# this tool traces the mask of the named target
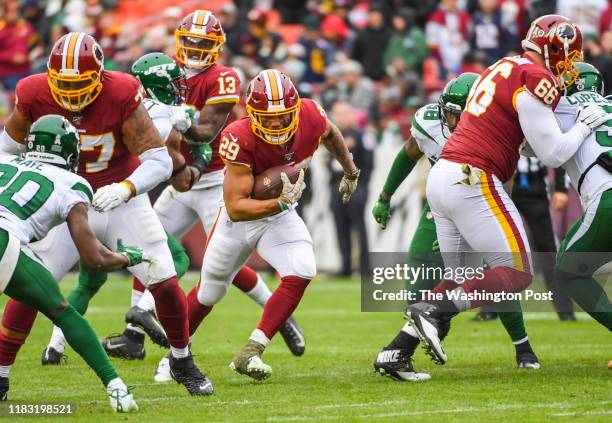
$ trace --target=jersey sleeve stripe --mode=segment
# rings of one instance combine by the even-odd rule
[[[93,194],[90,188],[88,187],[84,184],[80,182],[76,182],[71,188],[73,190],[82,192],[86,195],[90,202],[90,204],[93,200]]]
[[[416,129],[425,136],[432,140],[434,143],[438,144],[434,138],[430,135],[420,126],[416,120],[417,119],[413,119],[412,124],[415,129]]]
[[[221,96],[217,96],[211,97],[207,100],[205,104],[227,103],[234,103],[238,102],[240,98],[239,97],[238,95],[223,95]]]
[[[515,111],[517,111],[516,100],[517,96],[522,92],[527,90],[526,89],[523,85],[523,87],[519,87],[514,93],[512,97],[512,104]]]

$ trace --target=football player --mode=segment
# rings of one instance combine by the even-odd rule
[[[42,260],[30,249],[30,242],[35,239],[42,239],[54,227],[66,221],[71,238],[78,252],[88,266],[104,271],[112,271],[139,264],[147,259],[139,247],[124,247],[119,239],[117,243],[117,253],[110,251],[97,240],[88,222],[88,209],[93,196],[90,184],[82,177],[75,174],[79,165],[80,146],[78,130],[61,115],[46,115],[35,121],[28,130],[25,159],[14,155],[0,154],[0,171],[2,175],[0,186],[0,292],[4,292],[10,297],[40,311],[63,330],[69,343],[96,373],[106,388],[113,410],[120,412],[137,411],[138,407],[127,387],[119,377],[90,325],[63,297],[56,281]],[[0,365],[0,401],[6,401],[9,388],[9,367],[3,361]],[[23,333],[4,326],[2,330],[3,336],[21,338]],[[10,305],[6,305],[5,314],[10,312]]]
[[[72,122],[79,132],[82,153],[78,173],[90,183],[95,191],[92,203],[95,209],[89,212],[89,219],[96,235],[106,246],[115,246],[117,238],[121,237],[129,243],[140,245],[151,255],[154,264],[150,267],[140,264],[129,269],[131,273],[146,284],[155,298],[157,314],[168,336],[172,352],[170,362],[174,379],[184,385],[192,395],[212,395],[212,385],[196,366],[188,347],[189,342],[186,299],[179,285],[164,231],[145,193],[170,177],[172,172],[172,161],[157,130],[142,103],[144,94],[140,83],[133,77],[124,73],[104,70],[102,49],[92,37],[84,33],[72,32],[61,37],[54,45],[49,56],[47,73],[29,76],[18,83],[16,90],[16,105],[6,124],[0,143],[0,150],[14,154],[23,151],[26,134],[32,122],[44,114],[59,114]],[[3,316],[2,324],[4,329],[0,334],[0,364],[12,364],[19,348],[24,342],[33,324],[36,314],[35,308],[10,300]],[[66,225],[60,225],[40,241],[32,243],[31,247],[47,264],[56,279],[60,280],[78,261],[79,256]],[[80,313],[87,304],[77,304],[69,297],[69,301]]]
[[[574,125],[569,131],[562,133],[552,112],[559,100],[560,89],[573,83],[578,73],[573,63],[581,60],[582,36],[579,28],[566,18],[558,15],[546,15],[534,20],[522,44],[525,52],[519,56],[502,58],[483,72],[473,86],[460,122],[444,147],[439,159],[432,168],[427,181],[427,199],[435,219],[437,236],[446,267],[453,269],[463,267],[473,259],[475,268],[483,261],[490,267],[482,275],[466,280],[460,285],[451,280],[445,280],[432,291],[438,293],[454,290],[453,298],[443,294],[441,300],[417,303],[408,307],[406,314],[434,362],[444,364],[447,358],[439,338],[448,331],[449,319],[458,312],[493,302],[490,294],[520,292],[532,282],[532,270],[525,230],[517,209],[502,186],[515,172],[521,144],[524,138],[545,166],[557,167],[569,159],[593,130],[608,119],[607,113],[595,104],[581,108]],[[464,252],[476,252],[467,259]]]
[[[408,176],[418,160],[425,155],[432,164],[436,162],[448,137],[455,128],[465,107],[468,94],[474,82],[479,76],[475,73],[465,73],[448,82],[443,90],[438,102],[424,106],[418,110],[412,120],[411,137],[395,158],[382,191],[372,211],[374,217],[384,230],[390,218],[390,203],[392,195],[403,181]],[[419,381],[429,379],[429,375],[416,372],[413,367],[412,356],[419,342],[418,336],[407,322],[399,333],[378,355],[374,365],[376,371],[397,380]],[[424,265],[428,268],[443,268],[442,257],[433,252],[436,235],[435,225],[428,205],[425,203],[419,222],[409,249],[408,262],[413,268]],[[529,343],[519,302],[513,306],[520,311],[510,313],[500,312],[500,318],[515,345],[517,366],[521,368],[539,368],[539,363]],[[432,278],[420,277],[406,288],[414,292],[434,288],[440,281]]]
[[[261,355],[272,338],[297,307],[307,286],[316,273],[312,240],[304,223],[294,209],[304,189],[304,172],[320,142],[326,147],[344,169],[345,174],[340,184],[344,202],[348,202],[357,185],[359,173],[339,131],[327,118],[321,107],[311,99],[300,99],[297,90],[289,78],[278,70],[268,69],[259,73],[250,83],[247,90],[247,117],[230,124],[222,132],[219,152],[226,165],[226,173],[223,186],[223,202],[208,240],[199,284],[191,293],[197,300],[197,309],[190,308],[190,314],[199,318],[190,321],[190,329],[193,333],[204,317],[225,295],[232,280],[254,250],[279,273],[282,281],[265,305],[262,318],[250,337],[248,343],[232,362],[230,368],[260,381],[270,376],[272,369],[261,360]],[[302,169],[296,182],[292,184],[285,173],[281,175],[283,182],[282,194],[278,198],[265,200],[251,198],[255,177],[266,170],[279,165],[291,165]]]
[[[610,135],[612,127],[612,120],[608,120],[589,135],[577,151],[562,167],[566,170],[572,184],[580,196],[584,212],[567,233],[562,242],[557,255],[556,273],[560,284],[579,305],[597,321],[612,332],[612,305],[606,292],[593,278],[593,274],[604,265],[611,261],[612,239],[610,232],[612,225],[612,139]],[[567,131],[572,126],[575,113],[586,105],[592,104],[601,105],[607,112],[612,112],[612,102],[602,97],[604,92],[603,78],[599,71],[593,66],[587,63],[576,63],[579,73],[575,83],[567,89],[567,96],[561,99],[555,111],[561,129]]]

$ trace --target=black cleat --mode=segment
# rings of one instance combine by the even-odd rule
[[[447,317],[442,314],[435,305],[424,303],[418,303],[410,306],[406,309],[405,314],[411,325],[415,330],[421,341],[425,351],[432,359],[437,364],[443,365],[448,360],[441,343],[441,339]]]
[[[481,311],[470,320],[478,322],[483,321],[491,321],[496,320],[498,319],[498,315],[496,312],[490,311]]]
[[[130,308],[125,317],[125,321],[144,330],[146,333],[154,343],[164,348],[171,348],[165,332],[162,326],[158,320],[154,312],[141,309],[137,305]]]
[[[516,356],[517,367],[521,369],[540,369],[541,365],[537,357],[533,351],[529,352],[530,351],[520,352],[519,354],[518,350]]]
[[[387,376],[398,381],[411,381],[413,382],[429,380],[431,378],[429,374],[423,373],[419,373],[414,370],[411,356],[405,350],[399,349],[387,349],[385,348],[379,352],[376,360],[373,365],[375,371],[382,375]]]
[[[0,401],[7,401],[8,397],[9,385],[9,378],[7,377],[0,377]]]
[[[575,321],[577,320],[574,313],[570,311],[571,312],[558,312],[558,316],[560,321]]]
[[[123,334],[117,335],[112,335],[102,340],[102,346],[109,356],[131,360],[136,359],[142,360],[145,356],[144,339],[144,335],[129,329],[126,329]]]
[[[41,361],[42,365],[61,365],[66,363],[66,356],[62,353],[58,352],[58,351],[51,347],[47,347],[43,352],[41,357]]]
[[[191,354],[187,357],[183,358],[176,358],[171,355],[169,359],[170,371],[171,376],[176,382],[185,386],[188,392],[192,395],[212,395],[214,391],[213,385],[207,377],[198,369],[193,360],[193,356]]]
[[[281,328],[280,332],[287,346],[291,352],[294,356],[300,356],[304,354],[305,350],[305,339],[304,335],[302,331],[295,320],[293,316],[291,316],[285,322]]]

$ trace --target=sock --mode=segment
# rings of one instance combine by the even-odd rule
[[[2,325],[0,328],[0,365],[5,366],[9,366],[13,364],[20,347],[24,344],[26,339],[29,334],[37,315],[36,309],[32,307],[11,299],[6,303],[2,319]]]
[[[151,293],[155,299],[156,309],[157,315],[167,335],[170,345],[176,348],[183,348],[187,346],[189,341],[189,330],[187,316],[187,301],[184,293],[178,284],[178,278],[175,276],[167,280],[149,287]]]
[[[232,282],[234,285],[244,292],[247,293],[253,289],[256,285],[258,281],[257,278],[257,274],[254,270],[247,266],[242,266],[234,278]]]
[[[113,379],[106,385],[107,394],[108,392],[109,396],[115,389],[118,389],[123,390],[123,389],[127,390],[127,387],[123,381],[118,377]]]
[[[5,365],[7,366],[1,365],[0,366],[0,377],[3,377],[8,378],[9,376],[10,370],[12,366],[10,365]]]
[[[444,280],[441,282],[431,290],[431,292],[436,293],[444,293],[448,291],[450,291],[458,287],[459,285],[453,281],[451,280]]]
[[[495,306],[496,310],[499,309],[506,311],[498,311],[499,318],[510,337],[514,343],[520,342],[525,339],[527,339],[527,333],[520,303],[517,299],[512,301],[506,301],[502,303],[497,303]]]
[[[84,265],[81,260],[79,263],[79,278],[77,287],[75,288],[68,294],[67,299],[68,303],[73,306],[78,313],[84,316],[90,301],[100,288],[106,281],[108,277],[107,273],[92,269]]]
[[[487,293],[519,292],[526,288],[532,281],[532,273],[520,271],[506,266],[489,269],[483,272],[483,279],[472,278],[465,281],[457,290],[461,290],[467,294],[476,291],[483,291]],[[476,299],[469,301],[459,299],[453,302],[457,308],[461,311],[482,306],[482,305],[494,303],[492,301],[488,301],[481,299]]]
[[[149,290],[145,290],[142,296],[136,305],[140,308],[147,311],[155,311],[155,300],[153,296]]]
[[[69,345],[74,349],[95,372],[101,380],[105,387],[112,380],[119,377],[106,353],[102,347],[95,333],[89,324],[72,306],[68,305],[55,319],[54,322],[63,332]]]
[[[131,298],[131,307],[136,306],[143,295],[146,289],[139,279],[135,277],[133,277],[132,297]]]
[[[526,339],[519,341],[521,342],[514,342],[516,353],[518,354],[522,353],[529,352],[533,353],[533,350],[529,342],[528,338],[524,338]]]
[[[265,305],[263,314],[257,328],[261,330],[269,340],[271,339],[293,313],[299,303],[310,280],[291,275],[281,278],[280,284]]]
[[[171,353],[173,357],[178,358],[184,358],[189,356],[189,349],[188,347],[180,348],[176,348],[171,346]]]
[[[188,319],[189,323],[189,333],[191,337],[194,334],[204,318],[209,314],[213,307],[214,306],[206,306],[201,304],[198,299],[197,296],[200,284],[198,281],[198,284],[191,290],[187,296]]]
[[[575,278],[560,272],[559,277],[559,284],[581,308],[597,321],[612,332],[612,304],[606,292],[599,283],[592,278]]]
[[[59,327],[54,326],[51,338],[47,347],[51,347],[57,351],[63,354],[65,347],[65,339],[63,333]]]
[[[249,339],[250,340],[254,341],[264,346],[265,347],[267,347],[270,342],[270,340],[263,331],[259,329],[255,329],[250,336]]]
[[[248,296],[261,306],[264,307],[267,302],[272,295],[272,293],[267,285],[259,275],[257,275],[257,283],[253,289],[247,293]]]
[[[419,339],[414,330],[407,322],[395,338],[387,345],[386,349],[401,349],[407,351],[408,355],[412,356],[415,350],[419,343]]]

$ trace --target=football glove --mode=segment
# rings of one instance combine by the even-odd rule
[[[192,160],[193,158],[193,166],[201,172],[207,167],[210,162],[212,158],[212,147],[208,144],[188,144],[190,145]]]
[[[610,116],[599,105],[591,104],[581,109],[580,109],[577,115],[576,121],[585,125],[592,131],[610,119]]]
[[[299,200],[306,186],[304,179],[304,169],[300,169],[298,178],[295,184],[292,184],[288,177],[286,173],[282,172],[280,176],[283,183],[283,186],[281,194],[281,201],[282,201],[288,204],[293,204]]]
[[[125,267],[129,267],[137,265],[143,262],[151,262],[150,258],[140,247],[134,246],[124,246],[121,239],[117,239],[117,248],[116,252],[124,256],[128,259],[128,265]]]
[[[104,186],[97,190],[93,197],[92,205],[97,212],[107,212],[116,208],[123,203],[128,201],[133,194],[127,184],[121,183],[112,183],[112,184]]]
[[[372,213],[376,222],[380,225],[381,229],[385,230],[391,215],[390,210],[390,201],[386,201],[380,198],[376,202],[372,210]]]
[[[435,253],[440,253],[440,248],[438,240],[436,239],[432,244],[432,252]]]
[[[172,107],[170,118],[171,125],[178,131],[181,133],[185,133],[192,125],[193,120],[193,113],[187,111],[193,109],[180,106]]]
[[[345,172],[339,186],[339,192],[343,193],[342,201],[345,205],[350,199],[350,198],[356,189],[358,184],[358,180],[360,173],[359,169],[352,174],[348,174]]]

